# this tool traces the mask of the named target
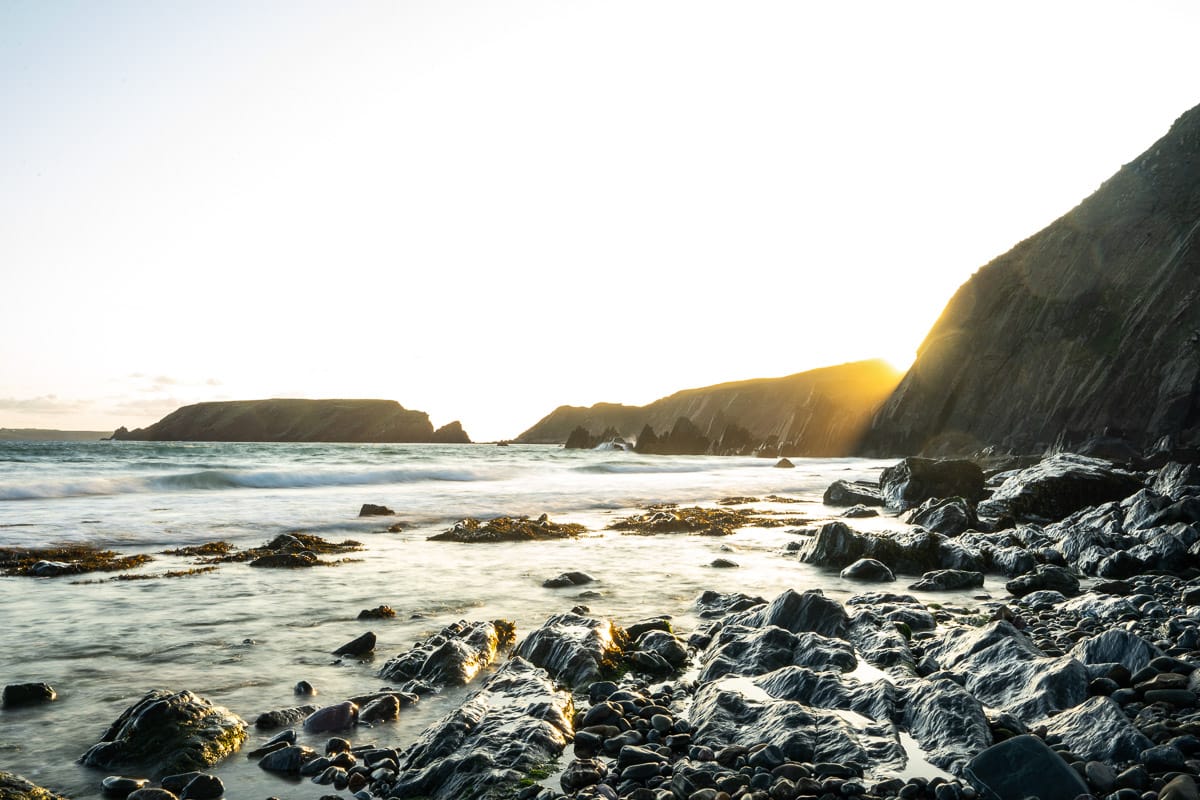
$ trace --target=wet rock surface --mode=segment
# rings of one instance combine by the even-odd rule
[[[391,681],[418,681],[436,686],[467,684],[496,660],[501,650],[512,645],[516,631],[511,622],[496,620],[471,622],[461,621],[449,625],[405,653],[388,660],[379,671],[379,677]]]
[[[563,613],[550,618],[543,626],[529,634],[516,648],[514,654],[545,670],[556,680],[570,686],[578,686],[599,680],[616,669],[621,657],[623,640],[627,638],[625,632],[609,621],[573,613]]]
[[[35,784],[19,775],[0,770],[0,797],[4,800],[66,800],[62,796]]]
[[[188,691],[176,692],[153,690],[124,712],[101,737],[101,741],[88,750],[79,760],[85,765],[105,769],[116,769],[127,766],[141,766],[162,774],[180,773],[211,767],[237,750],[246,738],[246,723],[230,711]]]
[[[486,543],[560,539],[576,537],[585,532],[584,526],[573,523],[555,523],[544,514],[533,520],[526,517],[499,517],[483,521],[472,518],[462,519],[445,532],[428,537],[432,541],[450,541],[464,543]]]

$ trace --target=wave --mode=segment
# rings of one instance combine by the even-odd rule
[[[438,469],[395,469],[364,471],[261,471],[207,470],[155,476],[124,476],[108,478],[64,479],[24,485],[0,485],[0,501],[42,499],[178,491],[213,491],[239,489],[285,489],[377,485],[436,481],[463,482],[496,480],[497,475],[477,470],[442,468]]]

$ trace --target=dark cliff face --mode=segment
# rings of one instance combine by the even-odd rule
[[[871,360],[818,369],[781,378],[749,380],[681,391],[645,406],[598,404],[587,408],[562,406],[520,435],[516,441],[527,443],[562,443],[579,426],[594,433],[610,428],[626,438],[636,438],[646,425],[663,434],[673,429],[682,418],[690,421],[703,436],[717,442],[730,426],[738,426],[759,441],[771,438],[781,443],[793,443],[791,454],[817,456],[839,456],[852,452],[876,409],[896,385],[899,375],[883,361]]]
[[[990,444],[1029,453],[1057,443],[1072,444],[1112,427],[1142,448],[1168,435],[1173,444],[1196,444],[1200,434],[1200,106],[1184,114],[1161,140],[1117,173],[1074,210],[981,269],[958,290],[923,343],[916,362],[874,420],[861,451],[871,456],[966,451]]]
[[[326,442],[389,443],[434,441],[435,431],[426,413],[405,409],[398,402],[387,400],[335,400],[271,399],[265,400],[199,403],[180,408],[149,427],[132,431],[117,431],[113,439],[159,441]],[[460,426],[442,429],[455,434],[454,441],[469,441]]]

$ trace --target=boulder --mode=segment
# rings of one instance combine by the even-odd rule
[[[979,554],[953,540],[939,534],[916,528],[893,532],[858,532],[839,521],[832,521],[815,530],[810,538],[801,544],[798,554],[801,561],[820,566],[841,569],[862,558],[871,558],[886,564],[896,573],[919,574],[936,569],[968,569],[978,571],[984,565]]]
[[[828,598],[818,588],[799,593],[788,588],[767,605],[730,616],[725,620],[726,624],[756,628],[774,625],[794,633],[807,632],[818,633],[825,637],[840,638],[845,636],[849,620],[846,610],[840,603]]]
[[[344,702],[320,708],[304,719],[303,726],[305,731],[309,733],[318,733],[345,730],[356,724],[358,720],[359,709],[357,705],[349,700]]]
[[[601,679],[616,668],[620,661],[625,633],[610,621],[568,612],[551,617],[543,626],[529,634],[517,647],[515,654],[536,666],[544,668],[556,680],[570,686],[581,686]]]
[[[589,583],[594,582],[595,578],[585,572],[575,571],[562,573],[554,578],[546,579],[541,585],[546,588],[565,588],[582,585]]]
[[[890,582],[895,580],[895,576],[887,566],[878,560],[869,558],[861,558],[840,571],[840,577],[844,579],[874,582]]]
[[[389,795],[397,797],[425,796],[433,800],[449,800],[515,792],[522,777],[558,757],[572,736],[572,702],[570,692],[558,690],[545,672],[518,656],[510,659],[458,708],[430,726],[400,758],[398,775]]]
[[[1049,733],[1059,737],[1072,753],[1082,759],[1117,763],[1136,759],[1139,753],[1154,745],[1123,713],[1119,704],[1109,697],[1096,696],[1075,707],[1062,711],[1045,722]]]
[[[1079,594],[1079,580],[1070,570],[1052,564],[1040,564],[1032,571],[1007,582],[1005,586],[1007,591],[1019,598],[1035,591],[1046,590],[1058,591],[1066,596],[1073,596]]]
[[[26,705],[53,701],[57,699],[57,693],[51,686],[45,683],[24,683],[20,684],[9,684],[4,687],[1,705],[5,708],[11,708]]]
[[[378,505],[369,503],[365,503],[360,507],[359,517],[376,516],[390,516],[396,514],[393,510],[383,505]]]
[[[982,572],[948,569],[931,571],[924,574],[918,582],[912,584],[907,588],[917,591],[947,591],[960,590],[969,588],[982,587],[984,582],[984,576]]]
[[[880,493],[886,505],[903,511],[919,505],[932,498],[960,497],[975,503],[983,497],[984,485],[983,472],[976,463],[966,460],[940,460],[909,457],[896,464],[883,470],[880,477]]]
[[[545,513],[533,521],[526,517],[499,517],[484,521],[472,518],[460,520],[445,532],[428,537],[430,541],[449,541],[465,543],[484,543],[550,540],[576,537],[585,532],[584,526],[576,523],[554,523]]]
[[[415,680],[435,685],[465,685],[475,678],[480,671],[493,663],[502,649],[511,645],[515,637],[515,625],[504,620],[470,622],[459,621],[443,628],[440,632],[429,637],[405,653],[389,659],[379,671],[379,677],[391,681]]]
[[[1149,664],[1152,659],[1164,655],[1159,648],[1133,633],[1121,628],[1110,628],[1097,635],[1083,640],[1076,644],[1070,654],[1082,663],[1091,666],[1105,664],[1120,664],[1135,674]]]
[[[774,468],[794,468],[795,464],[787,458],[782,458],[774,464]]]
[[[308,716],[318,709],[314,704],[282,709],[278,709],[262,713],[255,720],[254,726],[260,730],[271,730],[286,727],[300,723]]]
[[[963,770],[963,775],[980,794],[982,800],[1022,800],[1029,797],[1067,800],[1088,794],[1088,787],[1080,775],[1042,741],[1031,735],[1020,735],[991,746],[973,758]]]
[[[105,769],[111,769],[129,766],[146,768],[158,774],[170,774],[198,770],[212,766],[238,749],[247,737],[246,723],[227,709],[187,691],[175,692],[153,690],[124,712],[93,747],[81,757],[83,765]]]
[[[652,654],[661,659],[673,669],[679,669],[686,664],[688,657],[686,645],[670,632],[659,630],[647,630],[638,637],[633,647],[633,653],[638,652]]]
[[[731,613],[743,611],[757,606],[766,604],[766,599],[758,596],[750,596],[739,592],[724,594],[710,590],[706,590],[698,597],[694,603],[698,616],[703,619],[710,619],[724,616]]]
[[[850,672],[857,666],[854,648],[846,641],[810,632],[793,633],[777,626],[748,627],[741,625],[725,625],[704,652],[699,680],[703,683],[711,682],[727,675],[752,676],[764,675],[787,666],[801,666],[824,671]]]
[[[860,482],[851,482],[843,480],[835,480],[826,490],[823,496],[823,503],[829,506],[840,507],[861,505],[866,506],[884,506],[884,501],[877,485]]]
[[[1115,467],[1106,461],[1070,454],[1057,454],[1009,477],[978,509],[979,513],[991,517],[1009,516],[1018,521],[1044,522],[1062,519],[1081,509],[1123,499],[1143,489],[1143,480],[1137,475]]]
[[[7,800],[67,800],[62,796],[35,784],[16,774],[0,770],[0,798]]]
[[[954,537],[970,529],[978,527],[979,523],[973,506],[962,497],[949,497],[951,498],[929,500],[907,513],[901,518],[907,522],[949,537]]]
[[[904,685],[904,709],[902,724],[925,751],[928,760],[936,766],[949,772],[958,773],[971,758],[992,744],[992,735],[987,718],[979,701],[959,685],[949,679],[910,681]]]
[[[341,646],[333,651],[333,655],[340,656],[362,656],[373,651],[377,641],[376,636],[372,631],[368,631]]]

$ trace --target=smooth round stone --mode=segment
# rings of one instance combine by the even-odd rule
[[[674,724],[672,718],[664,714],[654,714],[650,719],[650,723],[655,730],[661,733],[670,733]]]
[[[216,776],[204,773],[199,773],[184,788],[180,796],[185,800],[213,800],[222,796],[225,792],[225,788],[221,780]]]
[[[294,694],[302,696],[316,696],[318,693],[311,683],[305,680],[301,680],[294,685]]]
[[[326,755],[333,755],[339,753],[351,751],[351,744],[346,738],[334,737],[328,740],[325,747],[325,751]]]
[[[1084,771],[1086,781],[1098,794],[1105,795],[1110,793],[1116,788],[1116,771],[1110,766],[1102,762],[1090,761],[1085,764]]]
[[[321,708],[311,714],[304,720],[303,727],[308,733],[317,733],[347,729],[358,720],[358,706],[349,700],[344,702]]]
[[[113,797],[125,797],[134,792],[149,785],[149,780],[119,776],[108,776],[101,781],[101,786],[104,794]]]
[[[632,781],[641,782],[660,774],[661,766],[661,762],[646,762],[633,764],[623,769],[620,774],[621,781]]]

